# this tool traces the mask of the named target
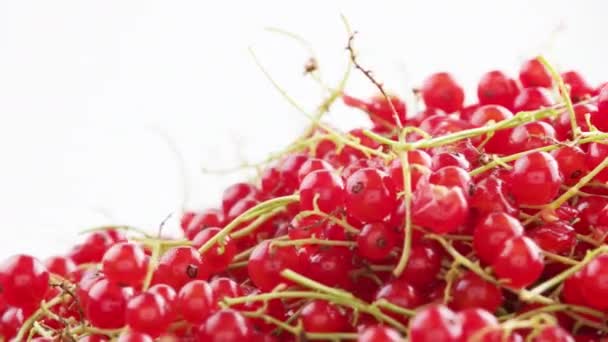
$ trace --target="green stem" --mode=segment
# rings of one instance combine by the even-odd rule
[[[40,308],[32,314],[23,324],[19,330],[16,336],[15,341],[24,341],[26,336],[28,332],[31,328],[34,323],[42,317],[43,317],[45,313],[45,309]],[[47,310],[52,307],[63,302],[64,300],[64,294],[60,294],[44,304],[44,306]]]
[[[411,208],[411,198],[412,196],[410,168],[407,151],[402,151],[398,154],[401,162],[404,192],[405,217],[404,230],[404,239],[401,256],[400,257],[396,267],[393,271],[394,276],[398,277],[402,274],[406,267],[411,253],[412,241],[412,231]],[[405,141],[405,136],[403,133],[400,137],[400,141]]]
[[[254,232],[264,223],[281,212],[285,210],[282,206],[270,212],[262,215],[258,217],[251,223],[247,226],[229,235],[233,239],[239,239],[248,236]]]
[[[280,241],[272,241],[271,246],[283,247],[286,246],[300,246],[304,244],[317,245],[334,246],[351,247],[356,246],[356,242],[352,241],[338,240],[325,240],[312,237],[313,238],[298,239],[294,240]]]
[[[542,56],[537,56],[538,61],[542,63],[552,76],[552,77],[558,85],[559,91],[567,109],[569,114],[572,132],[573,137],[575,138],[581,133],[577,124],[576,116],[570,96],[562,77],[560,75],[550,63]]]

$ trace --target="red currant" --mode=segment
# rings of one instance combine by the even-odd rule
[[[199,341],[212,342],[225,342],[229,341],[250,342],[254,342],[254,335],[253,328],[249,320],[236,311],[228,309],[224,309],[216,312],[209,317],[207,319],[205,323],[199,327],[198,334]]]
[[[487,215],[479,221],[475,227],[473,238],[473,245],[475,252],[481,261],[487,264],[491,264],[499,254],[502,247],[508,239],[522,235],[524,230],[520,222],[511,216],[503,212],[495,212]]]
[[[345,203],[348,214],[358,220],[368,223],[383,221],[394,209],[397,204],[397,198],[394,184],[388,175],[383,172],[376,169],[366,168],[356,172],[347,179],[346,184],[346,196]]]
[[[531,87],[522,89],[515,99],[513,107],[515,113],[522,111],[531,111],[536,110],[542,107],[549,107],[553,105],[554,101],[551,97],[551,95],[547,89],[538,87]]]
[[[512,108],[513,102],[519,91],[518,87],[515,81],[500,71],[497,70],[491,71],[483,75],[478,85],[477,92],[480,104],[497,104],[508,108]]]
[[[459,310],[479,308],[484,309],[490,312],[494,312],[503,304],[503,296],[500,288],[495,285],[484,280],[472,272],[466,272],[453,283],[451,305],[455,310]]]
[[[562,181],[557,162],[551,155],[545,152],[533,152],[522,157],[515,162],[510,179],[512,193],[518,203],[528,205],[541,205],[549,203],[558,194]]]
[[[166,304],[162,296],[148,292],[144,292],[130,299],[127,304],[126,311],[126,323],[132,330],[148,334],[152,336],[157,336],[164,332],[170,323]]]
[[[138,245],[131,243],[120,243],[110,248],[104,255],[102,262],[102,269],[106,277],[111,281],[127,286],[138,286],[142,283],[147,272],[147,261],[143,248]]]
[[[459,323],[456,314],[446,307],[442,305],[434,305],[425,308],[418,312],[410,321],[410,332],[409,341],[414,342],[433,342],[442,341],[446,342],[459,341],[462,332],[462,328]]]
[[[524,87],[540,87],[551,88],[553,81],[552,76],[542,63],[536,58],[532,58],[532,59],[525,61],[522,65],[519,72],[519,78],[521,82]]]
[[[195,324],[203,323],[206,319],[213,311],[216,305],[216,299],[213,294],[212,288],[206,281],[200,280],[193,280],[182,287],[178,294],[177,303],[177,309],[184,319],[190,323]]]
[[[506,241],[503,249],[494,261],[492,266],[498,278],[506,280],[509,285],[515,288],[523,288],[535,282],[541,276],[544,266],[542,252],[536,243],[530,238],[523,236],[516,236]]]
[[[418,189],[414,192],[412,202],[412,223],[428,228],[436,233],[443,234],[449,233],[454,231],[466,221],[469,207],[464,193],[462,189],[458,187],[449,187],[437,185],[426,183],[428,184],[419,184]]]
[[[106,329],[112,329],[121,328],[126,322],[126,318],[125,313],[129,296],[128,290],[106,279],[103,279],[96,282],[89,291],[88,296],[88,302],[86,310],[86,315],[92,325],[99,328]]]
[[[464,100],[464,90],[450,74],[445,72],[441,72],[429,76],[424,82],[421,89],[423,99],[427,107],[434,108],[438,108],[448,113],[455,112],[462,108]]]
[[[348,330],[350,324],[346,315],[342,309],[326,301],[318,300],[314,300],[304,306],[300,313],[300,317],[305,331],[313,333],[324,333],[346,331]]]
[[[336,176],[333,172],[325,170],[319,170],[310,173],[303,179],[300,185],[300,205],[303,210],[313,210],[315,199],[319,209],[326,213],[331,213],[344,206],[345,197],[344,184],[340,177]]]
[[[578,102],[584,99],[589,96],[593,93],[593,87],[587,83],[587,82],[578,72],[574,71],[568,71],[561,74],[564,83],[570,88],[570,96],[573,102]]]
[[[286,283],[286,280],[281,276],[281,272],[287,268],[302,274],[302,266],[306,263],[303,259],[304,255],[299,253],[295,246],[277,247],[271,246],[271,241],[263,241],[255,247],[250,256],[248,266],[248,272],[249,276],[255,285],[263,291],[270,291],[278,285],[282,283]]]
[[[4,300],[10,305],[22,308],[36,306],[43,298],[49,286],[49,274],[41,262],[29,255],[16,255],[9,258],[0,264],[0,283]]]

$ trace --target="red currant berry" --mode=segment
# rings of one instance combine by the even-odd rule
[[[256,198],[259,196],[259,192],[257,188],[253,185],[248,183],[236,183],[227,188],[224,192],[222,198],[222,208],[224,215],[230,216],[228,214],[231,210],[233,206],[243,199],[250,197]]]
[[[528,236],[534,240],[542,250],[558,254],[568,254],[575,247],[576,241],[576,232],[573,227],[563,222],[558,221],[550,223],[546,223],[540,226],[534,228],[528,232]]]
[[[343,95],[343,101],[348,106],[358,108],[366,112],[376,127],[392,127],[397,126],[397,121],[390,104],[392,104],[397,114],[398,119],[401,124],[405,124],[406,120],[407,112],[406,104],[401,100],[393,95],[388,98],[381,94],[376,96],[375,96],[369,101],[364,101],[347,95]]]
[[[515,113],[522,111],[531,111],[536,110],[542,107],[549,107],[553,105],[554,101],[551,97],[551,95],[547,89],[538,87],[531,87],[522,89],[515,99],[513,107]]]
[[[344,206],[345,194],[343,180],[330,171],[324,170],[319,170],[310,173],[303,179],[300,185],[300,205],[302,210],[313,210],[315,199],[319,209],[326,213],[331,213]]]
[[[348,330],[349,326],[348,318],[341,308],[339,308],[329,302],[320,300],[314,300],[305,305],[300,313],[300,317],[305,331],[313,333],[327,333],[339,331],[344,331]]]
[[[371,261],[381,261],[387,258],[395,247],[397,243],[397,239],[394,231],[390,229],[381,223],[372,223],[364,226],[357,238],[357,253],[362,257]]]
[[[393,304],[403,308],[410,309],[416,308],[424,303],[422,295],[411,285],[406,282],[398,280],[394,280],[383,285],[376,294],[375,299],[378,300],[383,299]]]
[[[480,181],[470,189],[470,206],[476,210],[481,215],[482,215],[494,212],[502,212],[514,216],[518,214],[519,210],[508,193],[507,186],[497,175],[490,175]]]
[[[209,317],[204,324],[199,327],[198,334],[198,341],[213,342],[225,342],[229,341],[250,342],[254,342],[254,334],[253,327],[248,319],[242,316],[239,312],[229,309],[225,309],[216,312]]]
[[[118,337],[117,342],[154,342],[153,338],[146,334],[140,332],[130,331],[126,331],[128,332],[124,332]]]
[[[32,256],[24,255],[16,255],[9,258],[0,264],[0,283],[2,290],[2,294],[7,304],[18,307],[23,308],[35,306],[42,300],[49,286],[49,274],[41,262]]]
[[[449,188],[452,187],[458,187],[462,189],[464,194],[468,194],[468,191],[472,183],[471,178],[468,172],[460,167],[454,166],[446,166],[434,172],[430,175],[429,182],[432,184],[444,186]]]
[[[598,97],[597,103],[598,105],[598,114],[604,117],[608,116],[608,84],[602,87]]]
[[[446,234],[454,231],[465,222],[467,217],[469,208],[465,195],[461,188],[457,187],[447,187],[438,185],[428,184],[420,184],[413,195],[412,204],[412,221],[413,223],[427,228],[438,234]]]
[[[200,280],[193,280],[185,285],[179,292],[177,300],[177,310],[185,320],[192,324],[198,324],[203,323],[206,319],[213,311],[216,305],[216,298],[214,297],[212,288],[206,281]]]
[[[327,162],[321,159],[314,158],[310,158],[305,162],[303,163],[298,172],[298,177],[299,183],[310,173],[314,171],[321,170],[334,171],[334,168]]]
[[[505,245],[501,252],[494,261],[492,266],[498,278],[507,280],[507,284],[515,288],[523,288],[535,282],[541,276],[544,266],[542,252],[536,243],[530,238],[523,236],[517,236],[507,240]]]
[[[522,157],[516,161],[512,170],[510,180],[512,193],[518,203],[528,205],[541,205],[549,203],[558,193],[562,180],[556,160],[549,154],[545,152],[533,152]]]
[[[409,342],[432,342],[443,341],[447,342],[458,341],[462,333],[462,328],[459,323],[456,314],[446,307],[442,305],[434,305],[425,308],[418,312],[410,321],[410,331]]]
[[[608,292],[608,255],[600,255],[592,260],[592,261],[583,268],[579,286],[581,287],[580,291],[588,305],[600,310],[608,309],[608,299],[606,295]]]
[[[167,319],[170,323],[175,318],[176,314],[176,308],[177,294],[175,290],[171,286],[164,284],[158,284],[151,286],[148,290],[148,292],[154,294],[163,298],[165,305],[167,313]]]
[[[237,244],[228,236],[224,238],[222,245],[217,244],[212,247],[201,255],[202,258],[209,269],[209,273],[216,273],[224,271],[232,261],[237,251]],[[196,235],[192,241],[192,245],[196,248],[199,248],[214,236],[222,230],[219,228],[207,228]]]
[[[187,238],[191,240],[201,231],[207,228],[212,227],[220,227],[220,228],[224,226],[224,216],[221,210],[215,209],[208,209],[204,211],[199,213],[185,213],[182,220],[182,228],[184,231]],[[191,215],[191,218],[187,219],[187,215]]]
[[[371,168],[367,168],[359,170],[349,177],[346,182],[346,209],[349,215],[360,221],[368,223],[383,221],[394,209],[397,204],[397,198],[394,184],[388,175],[381,171]]]
[[[359,333],[358,336],[357,342],[368,342],[372,341],[377,342],[398,342],[402,341],[402,338],[398,332],[392,328],[380,325],[373,325],[366,328]]]
[[[483,75],[478,85],[477,93],[480,104],[495,104],[510,108],[513,106],[513,102],[519,91],[518,87],[515,81],[500,71],[497,70],[491,71]]]
[[[126,323],[132,330],[148,334],[152,336],[157,336],[164,332],[170,323],[166,304],[162,296],[148,292],[144,292],[130,299],[127,304],[126,311]]]
[[[578,102],[584,99],[589,96],[594,92],[593,88],[578,72],[574,71],[568,71],[561,74],[564,83],[570,88],[570,96],[573,102]]]
[[[271,241],[264,241],[257,245],[250,255],[248,266],[248,272],[249,276],[255,285],[262,291],[270,291],[278,285],[282,283],[286,283],[286,280],[281,276],[281,272],[286,269],[290,269],[301,274],[304,263],[304,254],[300,254],[294,246],[278,247],[271,246]]]
[[[537,121],[516,127],[512,130],[509,136],[509,142],[511,149],[510,153],[516,153],[530,150],[549,145],[555,141],[556,141],[556,133],[554,128],[548,123],[541,121]]]
[[[88,235],[83,243],[75,246],[69,254],[69,256],[76,264],[93,263],[99,263],[106,251],[116,242],[110,234],[106,231],[98,231],[100,232],[95,232]]]
[[[432,159],[432,163],[431,170],[435,171],[448,166],[454,166],[459,167],[466,170],[470,170],[470,163],[463,154],[458,153],[446,152],[441,152],[433,155]]]
[[[239,285],[233,280],[229,278],[223,277],[219,277],[213,279],[210,283],[214,296],[218,300],[222,300],[225,298],[231,298],[243,296],[244,294],[243,288]]]
[[[561,173],[565,184],[570,185],[576,184],[581,177],[588,173],[588,169],[586,163],[586,155],[578,146],[565,146],[552,152],[552,155],[558,163],[559,170]]]
[[[77,270],[76,264],[69,258],[61,256],[55,256],[46,259],[44,263],[46,268],[49,272],[60,276],[66,278],[70,278],[73,272]]]
[[[593,169],[603,162],[608,156],[608,145],[597,142],[593,142],[588,145],[587,158],[587,165],[590,170]],[[596,175],[594,179],[600,182],[608,182],[608,168],[605,168]]]
[[[471,308],[460,311],[457,316],[460,321],[462,325],[462,334],[460,342],[468,342],[471,337],[481,330],[486,328],[498,326],[498,322],[495,316],[489,312],[483,309],[475,308]]]
[[[432,161],[430,156],[425,152],[421,150],[415,150],[411,151],[408,151],[408,163],[410,166],[410,179],[411,189],[415,190],[421,178],[430,172],[431,165]],[[396,158],[390,165],[388,171],[397,191],[403,191],[403,171],[401,162],[399,158]]]
[[[519,72],[519,78],[523,86],[527,88],[530,87],[538,87],[551,88],[553,81],[552,76],[542,63],[536,58],[532,58],[532,59],[525,61],[522,65]]]
[[[207,279],[209,275],[208,267],[204,265],[197,250],[191,247],[182,246],[173,248],[168,251],[160,258],[158,267],[156,271],[163,281],[163,282],[177,290],[190,281],[196,279]]]
[[[96,282],[89,291],[88,298],[88,302],[86,310],[86,315],[89,321],[93,326],[104,329],[112,329],[121,328],[126,322],[126,318],[125,313],[129,294],[127,290],[112,282],[106,279],[103,279]]]
[[[438,108],[448,113],[455,112],[462,108],[464,100],[464,90],[450,74],[445,72],[441,72],[429,76],[424,82],[421,89],[423,99],[427,107],[434,108]]]
[[[439,251],[433,248],[432,245],[422,244],[412,246],[411,253],[406,267],[399,279],[406,281],[408,283],[418,287],[422,287],[427,285],[435,280],[441,269],[441,265],[442,257]]]
[[[524,230],[522,225],[518,220],[507,214],[502,212],[495,212],[487,215],[479,221],[475,228],[473,238],[473,247],[478,257],[483,263],[490,264],[495,260],[506,241],[513,237],[521,236]]]
[[[488,282],[472,272],[466,272],[453,283],[451,307],[456,310],[472,309],[477,308],[485,309],[490,312],[494,312],[503,304],[503,296],[500,288],[493,284]]]
[[[138,245],[131,243],[120,243],[110,248],[104,255],[102,262],[102,269],[106,277],[111,281],[126,286],[131,286],[135,287],[141,285],[147,272],[147,261],[143,248]]]

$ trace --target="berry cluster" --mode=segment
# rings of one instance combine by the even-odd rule
[[[575,70],[559,74],[541,57],[524,62],[517,80],[499,71],[490,71],[479,80],[476,104],[465,106],[463,89],[449,72],[430,75],[416,92],[425,109],[413,112],[402,100],[386,93],[376,81],[381,94],[366,101],[344,94],[339,86],[321,106],[305,134],[266,164],[258,180],[234,184],[225,190],[218,208],[187,212],[180,219],[185,239],[161,238],[132,227],[103,227],[92,231],[65,256],[52,257],[43,262],[26,255],[16,255],[0,263],[0,334],[5,341],[117,341],[124,342],[169,341],[374,341],[449,342],[536,341],[540,342],[599,341],[608,333],[608,248],[605,244],[608,225],[608,86],[593,88]],[[333,101],[341,96],[347,105],[368,113],[373,129],[358,128],[342,134],[320,120]],[[351,48],[351,64],[359,67]]]

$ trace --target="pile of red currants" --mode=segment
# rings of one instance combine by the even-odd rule
[[[339,132],[319,119],[332,102],[325,101],[306,133],[266,163],[258,180],[228,186],[218,207],[184,213],[181,219],[184,239],[163,238],[129,226],[102,227],[92,231],[66,255],[53,257],[42,262],[28,255],[16,255],[0,263],[0,334],[4,341],[209,341],[213,342],[330,341],[492,342],[525,340],[542,342],[605,341],[608,331],[608,201],[608,86],[593,87],[575,70],[559,74],[541,57],[524,62],[517,81],[499,71],[490,71],[479,80],[476,104],[464,106],[464,90],[448,72],[430,75],[416,92],[425,109],[409,113],[406,103],[379,88],[381,94],[366,100],[348,96],[338,89],[330,98],[342,98],[347,105],[368,114],[373,128]]]

